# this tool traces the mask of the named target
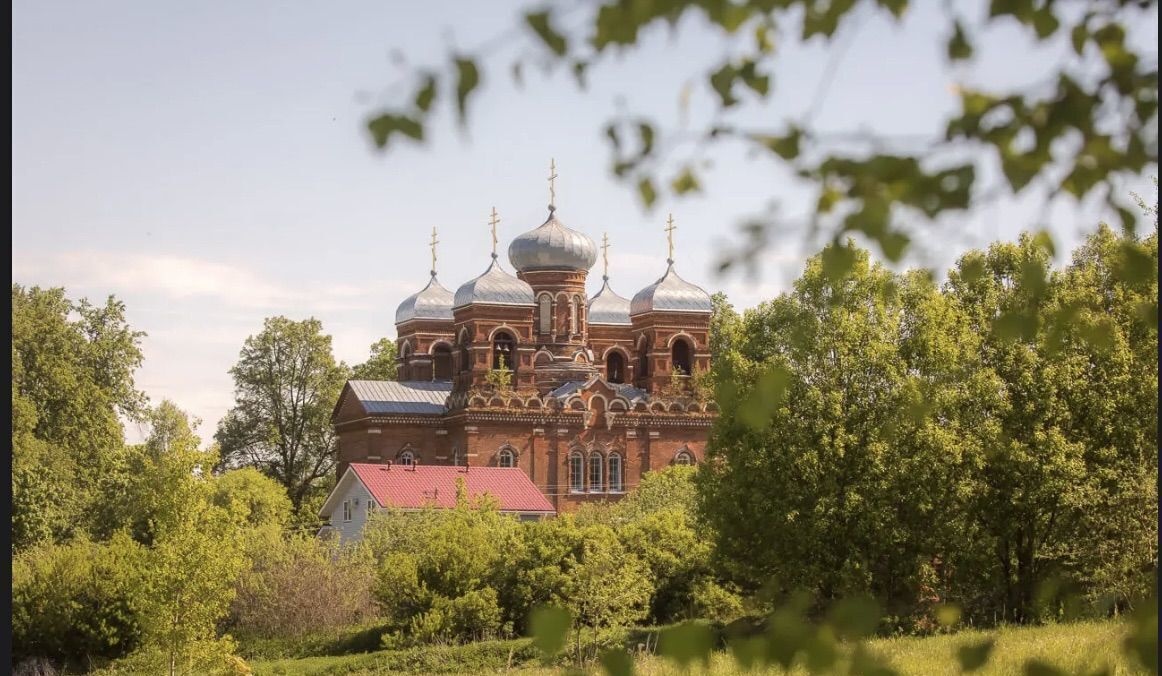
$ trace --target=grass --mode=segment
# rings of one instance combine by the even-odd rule
[[[988,631],[964,631],[951,635],[870,640],[869,646],[902,674],[910,676],[941,676],[961,673],[956,655],[958,647],[977,644],[992,637],[996,642],[988,663],[974,674],[985,676],[1023,676],[1025,661],[1039,659],[1071,673],[1089,673],[1106,666],[1109,676],[1123,676],[1140,673],[1123,654],[1121,645],[1127,629],[1123,623],[1109,621],[1035,627],[1014,627]],[[486,642],[456,647],[433,647],[374,652],[356,655],[314,657],[250,663],[256,676],[279,675],[293,676],[419,674],[460,674],[513,673],[522,676],[561,676],[566,669],[540,667],[528,640]],[[640,676],[664,676],[688,674],[669,661],[653,655],[643,655],[636,660],[634,673]],[[714,653],[709,670],[692,672],[728,676],[744,674],[727,653]],[[783,674],[782,670],[775,668],[762,672],[754,671],[748,673]],[[792,676],[806,675],[806,669],[796,668]],[[591,669],[588,673],[601,674],[600,669]]]

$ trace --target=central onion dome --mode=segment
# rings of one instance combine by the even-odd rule
[[[453,294],[439,283],[434,272],[432,272],[430,281],[422,290],[405,299],[397,308],[395,318],[396,325],[414,319],[445,320],[452,321]]]
[[[713,307],[710,295],[699,287],[680,278],[674,269],[673,262],[669,260],[669,264],[663,277],[635,294],[630,305],[630,315],[659,311],[705,313],[712,312]]]
[[[544,224],[515,238],[511,243],[508,251],[510,261],[517,271],[550,270],[558,269],[579,270],[587,270],[593,266],[596,261],[596,246],[593,240],[586,235],[567,227],[556,218],[554,210],[550,207],[550,214]]]
[[[460,286],[455,294],[452,307],[457,308],[473,304],[535,306],[533,289],[525,282],[507,273],[501,268],[494,252],[492,262],[484,273]]]

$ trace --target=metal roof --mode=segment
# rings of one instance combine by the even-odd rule
[[[433,271],[429,283],[420,291],[406,298],[397,308],[395,318],[397,324],[413,319],[419,319],[452,320],[453,293],[439,283]]]
[[[551,504],[523,471],[517,468],[416,465],[411,466],[352,463],[350,467],[381,506],[408,509],[416,509],[429,505],[439,508],[455,508],[457,478],[463,478],[469,499],[488,494],[496,498],[501,512],[530,513],[556,513]]]
[[[528,284],[504,271],[500,266],[495,254],[493,254],[493,261],[483,274],[459,287],[454,296],[453,308],[456,308],[472,304],[535,306],[534,292]]]
[[[638,292],[631,301],[630,310],[631,315],[657,311],[698,312],[711,312],[713,308],[710,295],[699,287],[680,278],[674,269],[673,262],[670,261],[665,273],[659,280]]]
[[[521,271],[544,269],[562,269],[587,270],[592,267],[596,260],[596,245],[587,235],[569,228],[559,221],[551,210],[548,219],[540,226],[515,238],[510,244],[508,251],[509,259],[516,270]]]
[[[608,277],[605,277],[603,286],[599,292],[589,300],[588,311],[588,323],[602,325],[630,325],[630,301],[611,290],[608,281]]]
[[[446,409],[445,403],[452,389],[452,382],[350,380],[348,384],[356,397],[368,414],[398,413],[407,414],[443,414]]]

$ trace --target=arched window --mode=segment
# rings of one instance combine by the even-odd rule
[[[570,302],[569,329],[570,334],[579,334],[579,327],[578,316],[579,312],[578,308],[579,304],[578,300],[575,296]]]
[[[673,464],[678,465],[694,465],[694,457],[687,451],[681,451],[674,458]]]
[[[440,381],[447,381],[452,379],[452,356],[451,349],[445,344],[440,344],[434,348],[432,352],[433,358],[433,380]]]
[[[611,453],[608,459],[608,470],[609,488],[610,492],[624,492],[623,468],[621,456],[616,453]]]
[[[649,354],[650,348],[648,339],[646,339],[641,341],[639,357],[638,377],[645,377],[649,376]]]
[[[608,382],[617,384],[625,382],[625,362],[623,357],[620,352],[612,351],[607,355],[606,362],[606,378]]]
[[[515,455],[511,449],[506,448],[499,450],[498,457],[498,466],[505,468],[510,468],[515,466]]]
[[[471,354],[469,348],[467,331],[461,333],[458,346],[460,366],[460,372],[465,372],[470,371],[472,367],[471,360]]]
[[[584,470],[583,459],[580,453],[575,451],[569,457],[569,474],[570,492],[578,493],[584,491]]]
[[[405,450],[399,454],[398,459],[397,457],[398,464],[406,466],[411,466],[415,464],[415,454],[410,450]]]
[[[453,448],[452,457],[452,463],[455,467],[460,465],[460,450],[458,446]]]
[[[550,334],[552,331],[552,307],[550,295],[542,295],[538,301],[538,319],[539,333],[544,334]]]
[[[592,453],[589,458],[589,492],[604,492],[603,461],[602,456],[598,453]]]
[[[671,359],[672,369],[676,372],[680,371],[684,375],[689,375],[692,373],[691,364],[691,352],[689,343],[682,339],[674,340],[671,350]]]
[[[501,331],[495,334],[493,342],[492,368],[495,370],[500,369],[502,364],[510,370],[515,371],[515,341],[509,333]]]

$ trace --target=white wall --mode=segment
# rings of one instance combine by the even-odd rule
[[[361,537],[362,530],[367,520],[368,506],[372,501],[369,493],[361,482],[356,480],[350,482],[346,490],[340,495],[330,519],[331,526],[339,536],[341,544],[355,541]],[[351,501],[351,519],[348,523],[343,520],[343,501]]]

